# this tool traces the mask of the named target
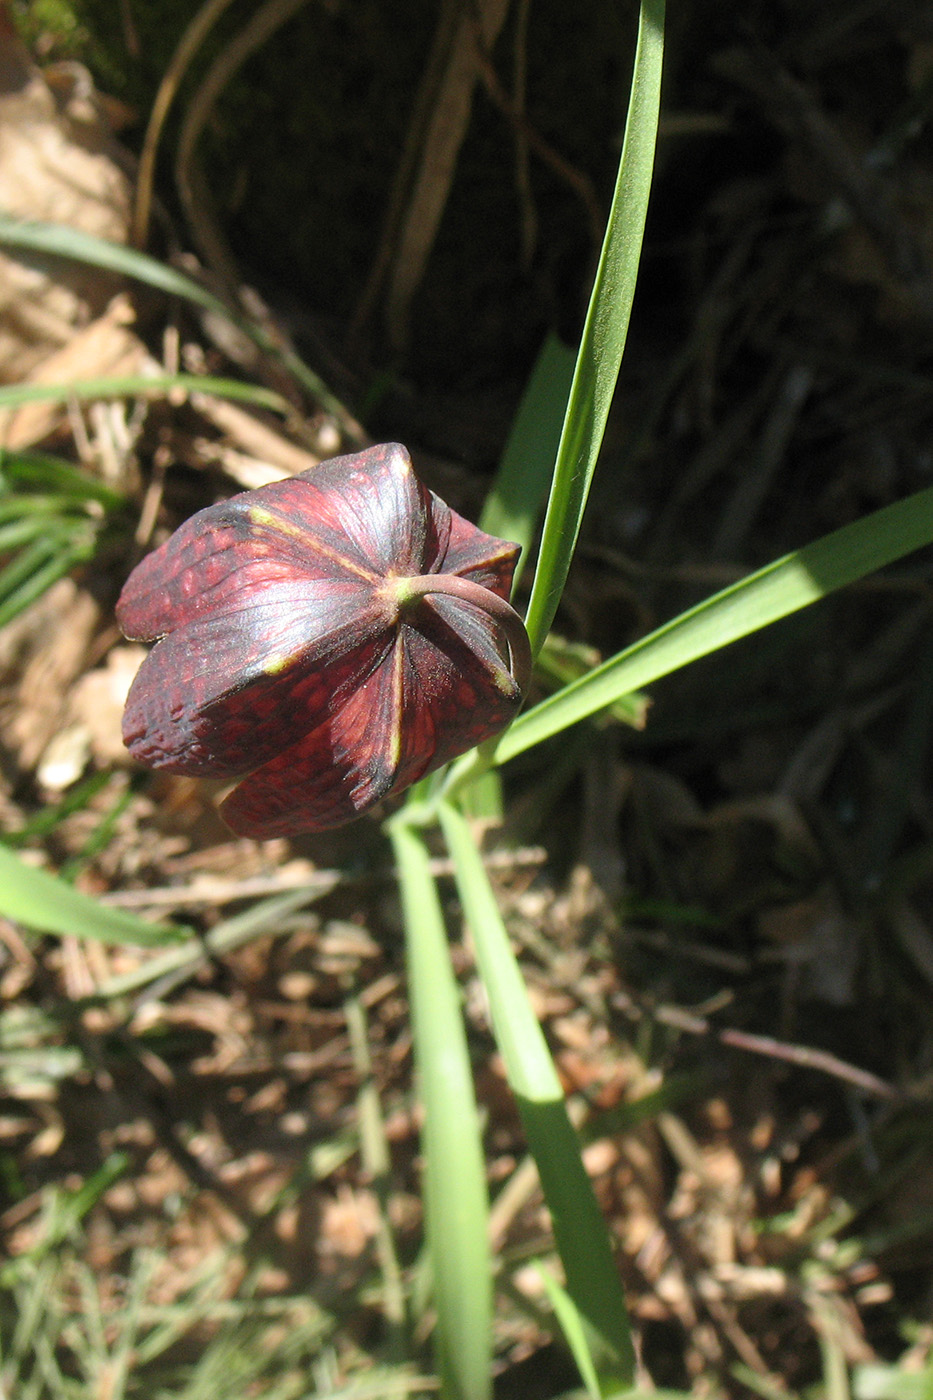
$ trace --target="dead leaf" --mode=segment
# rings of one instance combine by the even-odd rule
[[[83,668],[91,640],[100,622],[100,605],[70,579],[63,579],[53,586],[8,628],[0,664],[0,741],[14,753],[21,770],[32,771],[56,732],[62,727],[69,688]],[[2,674],[8,665],[12,672]]]
[[[79,380],[102,377],[139,375],[147,371],[158,372],[161,368],[149,355],[144,343],[128,328],[135,318],[128,297],[122,293],[113,299],[103,315],[75,334],[60,348],[50,353],[33,371],[30,382],[37,384],[68,384]],[[14,409],[0,410],[0,444],[13,451],[21,450],[40,442],[52,433],[68,412],[60,402],[32,402]]]
[[[62,224],[116,242],[124,242],[128,234],[131,182],[118,160],[119,150],[104,119],[89,73],[80,64],[59,65],[54,92],[19,43],[7,38],[0,49],[0,208],[13,217]],[[75,331],[99,317],[119,286],[119,279],[84,264],[32,257],[24,261],[0,253],[0,382],[24,382],[47,357],[69,343]]]

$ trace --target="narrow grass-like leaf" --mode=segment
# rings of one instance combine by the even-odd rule
[[[130,914],[103,905],[76,890],[50,873],[27,865],[5,846],[0,845],[0,914],[38,932],[73,935],[119,945],[164,946],[190,935],[190,930],[175,926],[149,923]]]
[[[588,1395],[594,1400],[600,1400],[601,1391],[597,1372],[589,1345],[587,1330],[572,1299],[566,1291],[546,1269],[539,1268],[539,1276],[572,1354]]]
[[[534,655],[539,652],[556,613],[571,562],[615,386],[627,334],[646,217],[658,127],[663,50],[664,0],[642,0],[630,101],[620,165],[608,223],[582,337],[545,520],[537,568],[526,620]]]
[[[8,553],[24,544],[42,537],[47,529],[50,512],[33,511],[25,516],[0,525],[0,555]]]
[[[14,832],[4,832],[3,839],[8,846],[19,847],[49,834],[72,812],[81,812],[111,780],[112,774],[105,770],[98,770],[65,792],[61,802],[49,802],[22,826]]]
[[[94,1173],[73,1190],[58,1189],[47,1202],[41,1234],[34,1244],[23,1254],[9,1261],[0,1272],[0,1284],[7,1285],[22,1269],[26,1262],[34,1264],[40,1262],[73,1233],[85,1216],[112,1185],[126,1172],[130,1160],[127,1153],[120,1151],[110,1154]]]
[[[841,1333],[844,1325],[831,1301],[821,1296],[815,1287],[810,1291],[807,1299],[809,1312],[821,1352],[824,1393],[824,1400],[851,1400],[848,1365]]]
[[[555,691],[591,674],[601,662],[599,652],[583,643],[571,642],[551,631],[537,659],[536,676],[546,691]],[[650,701],[646,695],[636,692],[628,692],[607,709],[605,718],[615,720],[640,730],[645,728]]]
[[[536,1162],[565,1273],[567,1289],[586,1327],[589,1349],[598,1373],[601,1391],[606,1395],[633,1383],[634,1353],[624,1300],[607,1230],[581,1158],[579,1141],[568,1116],[562,1089],[542,1032],[530,1006],[526,990],[479,851],[466,821],[452,806],[442,803],[438,814],[454,866],[457,885],[473,937],[477,960],[486,990],[496,1039],[521,1113],[529,1148]]]
[[[38,401],[66,403],[73,400],[80,401],[127,397],[165,397],[172,391],[202,392],[229,399],[252,403],[282,414],[290,412],[292,408],[283,397],[271,390],[239,380],[180,373],[169,375],[108,377],[66,383],[35,383],[0,387],[0,410]]]
[[[933,543],[933,488],[928,488],[861,519],[775,561],[683,613],[520,716],[488,752],[466,754],[449,769],[441,794],[449,796],[474,778],[490,762],[499,765],[668,674],[809,605],[924,546]],[[429,818],[427,806],[421,816]]]
[[[678,1390],[652,1388],[649,1390],[639,1387],[618,1394],[613,1400],[695,1400],[695,1392],[691,1393]],[[723,1400],[721,1392],[713,1392],[709,1395],[708,1400]],[[796,1400],[793,1396],[788,1393],[781,1400]]]
[[[426,849],[419,834],[397,820],[389,824],[399,878],[405,922],[411,1012],[421,1100],[424,1108],[423,1142],[425,1163],[424,1201],[437,1316],[437,1350],[443,1400],[484,1400],[491,1395],[491,1265],[487,1236],[488,1205],[482,1145],[458,989],[452,968],[442,912]]]
[[[223,301],[193,279],[148,255],[71,227],[37,221],[20,220],[0,212],[0,244],[10,247],[92,265],[142,282],[166,293],[191,302],[226,319],[236,319]]]
[[[548,335],[539,353],[520,402],[491,487],[478,522],[479,528],[493,535],[520,545],[521,551],[513,576],[512,594],[527,563],[538,519],[545,501],[563,421],[575,359],[573,352],[552,334]],[[500,824],[504,814],[500,779],[491,769],[471,785],[468,797],[470,815]],[[421,801],[432,785],[429,779],[423,787],[419,783],[409,791],[408,805]]]
[[[16,594],[39,571],[62,554],[71,555],[73,542],[69,524],[58,517],[46,522],[43,531],[0,571],[0,603],[4,603]]]
[[[90,831],[75,854],[60,866],[59,878],[70,883],[74,882],[84,868],[105,850],[113,836],[120,818],[135,799],[132,786],[128,786],[115,796],[102,816],[96,819]]]
[[[42,492],[38,499],[59,503],[63,500],[78,502],[94,501],[108,509],[116,509],[125,502],[123,494],[69,462],[46,453],[26,451],[13,452],[0,448],[0,488],[25,489],[32,493]]]
[[[70,512],[70,503],[65,503],[51,496],[41,496],[23,495],[6,491],[0,484],[0,521],[7,522],[11,521],[16,522],[28,517],[47,517],[51,515],[60,515],[65,511]],[[39,530],[46,528],[44,522],[40,518]]]
[[[24,550],[0,575],[0,628],[5,626],[35,601],[49,588],[73,568],[91,558],[95,547],[93,534],[87,533],[77,534],[72,538],[39,540]],[[14,576],[19,580],[13,585]]]
[[[575,364],[574,353],[551,332],[542,346],[516,412],[494,481],[477,524],[492,535],[520,544],[522,551],[513,579],[513,590],[527,561],[539,514],[544,505],[559,443]]]
[[[520,717],[502,738],[495,751],[495,760],[501,763],[661,677],[806,606],[933,541],[933,488],[928,488],[846,526],[778,560],[687,611]]]
[[[391,1160],[383,1110],[378,1084],[374,1075],[366,1010],[359,995],[351,995],[344,1003],[344,1014],[350,1041],[353,1064],[359,1086],[357,1094],[357,1118],[361,1164],[378,1203],[378,1221],[374,1234],[375,1251],[382,1277],[381,1305],[385,1331],[384,1343],[386,1359],[395,1364],[403,1362],[407,1353],[405,1293],[395,1235],[390,1214]]]
[[[879,1363],[870,1363],[857,1366],[853,1373],[853,1400],[933,1400],[933,1350],[931,1350],[923,1370],[919,1371],[908,1370],[905,1366]]]
[[[755,1395],[761,1397],[761,1400],[803,1400],[798,1392],[789,1392],[782,1380],[775,1379],[742,1362],[735,1362],[729,1367],[731,1376]],[[827,1400],[821,1390],[818,1400]],[[633,1400],[633,1397],[620,1397],[620,1400]],[[907,1398],[899,1395],[896,1400],[905,1400]]]
[[[284,364],[299,384],[314,395],[323,408],[335,417],[353,439],[360,436],[360,429],[346,409],[321,380],[292,350],[277,343],[259,327],[234,311],[221,300],[192,278],[146,254],[67,226],[19,220],[0,213],[0,245],[90,264],[142,282],[166,293],[184,299],[232,323],[262,350]]]
[[[0,628],[7,624],[74,567],[92,557],[109,514],[123,504],[123,497],[66,462],[39,454],[17,454],[0,451],[0,556],[4,560],[0,573]],[[30,487],[45,488],[39,492],[31,491]]]

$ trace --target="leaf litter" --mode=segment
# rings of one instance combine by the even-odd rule
[[[640,735],[592,732],[561,773],[529,774],[485,848],[535,1004],[557,1058],[601,1205],[611,1224],[646,1368],[656,1382],[706,1395],[796,1394],[827,1377],[833,1358],[853,1375],[910,1376],[929,1364],[931,1273],[929,1118],[929,762],[923,741],[929,593],[926,560],[771,635],[664,683]],[[135,658],[113,627],[112,604],[132,560],[197,509],[348,446],[325,413],[301,441],[263,412],[182,396],[5,418],[6,447],[57,452],[124,493],[133,505],[121,548],[57,583],[3,631],[0,659],[3,829],[33,862],[66,871],[83,892],[193,924],[201,941],[180,957],[69,939],[32,941],[0,922],[0,1129],[7,1199],[2,1215],[5,1296],[16,1306],[22,1376],[31,1366],[25,1297],[45,1279],[44,1332],[60,1364],[98,1382],[125,1343],[138,1353],[130,1394],[164,1373],[193,1375],[229,1346],[243,1359],[243,1396],[265,1379],[304,1395],[309,1367],[331,1388],[383,1372],[388,1331],[377,1243],[386,1223],[404,1266],[417,1338],[431,1325],[419,1296],[418,1129],[396,892],[375,825],[292,842],[231,840],[208,785],[164,774],[142,781],[113,741]],[[922,160],[910,147],[886,178],[887,196],[865,217],[870,191],[843,158],[860,140],[768,61],[726,48],[715,68],[786,140],[784,160],[758,181],[724,180],[696,226],[706,272],[679,372],[662,386],[624,384],[622,413],[654,414],[650,437],[627,446],[633,462],[655,458],[625,503],[597,501],[561,617],[567,632],[607,652],[696,596],[711,570],[738,570],[909,489],[924,468],[909,442],[928,428],[920,386],[926,281],[906,255]],[[149,305],[87,269],[13,282],[5,325],[30,325],[3,362],[6,382],[151,367],[228,373],[230,345],[185,312]],[[550,1229],[489,1030],[468,944],[455,950],[484,1108],[500,1289],[496,1324],[501,1393],[556,1393],[564,1365],[540,1319],[545,1294],[530,1260],[549,1254]],[[103,131],[72,206],[54,204],[81,86],[52,90],[28,64],[28,92],[49,158],[34,204],[15,209],[125,239],[126,179]],[[753,232],[783,199],[818,208],[826,195],[807,165],[819,159],[857,214],[808,277],[801,269],[804,222]],[[388,1181],[376,1180],[361,1151],[358,1106],[368,1074],[376,1088],[391,1162]],[[457,463],[425,453],[427,477],[475,518],[481,487]],[[864,322],[900,348],[900,380],[865,352]],[[350,1035],[352,1002],[363,1008],[370,1067]],[[93,1300],[101,1323],[94,1345],[74,1328]],[[8,143],[0,160],[2,188],[25,157]],[[131,1340],[121,1321],[135,1290],[140,1300]],[[741,364],[752,353],[764,368],[751,384]]]

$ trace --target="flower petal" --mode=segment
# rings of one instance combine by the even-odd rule
[[[248,607],[262,590],[290,582],[329,580],[356,585],[375,578],[365,561],[348,547],[324,549],[313,532],[313,516],[296,522],[296,509],[287,514],[281,492],[270,498],[271,487],[243,494],[193,515],[161,546],[143,559],[127,580],[117,605],[117,618],[125,634],[132,639],[151,640],[212,614],[233,615]],[[273,485],[293,488],[302,505],[314,504],[296,480]]]
[[[404,628],[410,671],[418,678],[403,723],[414,732],[424,728],[426,715],[430,720],[432,758],[424,771],[430,771],[501,731],[517,715],[523,695],[503,658],[505,648],[498,630],[489,618],[458,600],[433,594],[419,611],[417,627]]]
[[[436,571],[465,576],[481,584],[508,601],[515,567],[520,552],[520,546],[490,535],[482,531],[450,508],[445,507],[450,517],[450,531],[447,547]]]
[[[245,779],[221,805],[222,815],[236,833],[261,839],[325,830],[346,823],[505,726],[516,714],[522,696],[504,666],[491,632],[476,609],[468,609],[455,599],[431,599],[460,609],[453,622],[419,614],[418,628],[403,622],[392,650],[333,718]],[[468,648],[479,645],[481,662]]]
[[[221,804],[221,814],[236,833],[260,839],[331,829],[352,820],[391,792],[399,777],[402,663],[404,651],[397,645],[348,700],[339,714],[245,779]],[[419,757],[413,768],[426,766]]]
[[[123,720],[123,739],[135,758],[144,764],[194,776],[236,776],[255,768],[326,720],[377,665],[391,644],[392,631],[383,609],[373,603],[372,589],[364,583],[341,584],[321,580],[283,584],[266,589],[235,613],[206,616],[159,641],[144,661],[131,687]]]
[[[350,541],[359,558],[379,576],[426,573],[434,560],[446,550],[450,524],[443,510],[435,515],[431,508],[431,495],[415,475],[407,449],[398,444],[383,444],[359,453],[331,459],[295,478],[292,483],[279,483],[263,490],[274,491],[276,486],[302,484],[314,491],[313,503],[306,507],[311,511],[315,531],[337,541]]]

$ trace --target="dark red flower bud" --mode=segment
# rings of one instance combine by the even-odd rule
[[[235,832],[263,839],[338,826],[504,728],[517,713],[530,673],[530,651],[523,624],[507,601],[519,547],[485,534],[453,511],[416,479],[406,449],[392,443],[325,462],[315,469],[200,511],[135,569],[122,591],[116,614],[128,638],[157,641],[134,680],[124,713],[123,738],[133,756],[147,766],[185,775],[244,779],[220,809]]]

